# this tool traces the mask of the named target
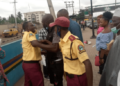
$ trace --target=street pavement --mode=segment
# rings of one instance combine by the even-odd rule
[[[92,30],[88,28],[86,28],[84,32],[82,29],[82,32],[84,40],[84,41],[88,40],[86,41],[91,41],[92,42],[91,45],[85,44],[85,47],[89,57],[92,64],[93,72],[93,79],[94,77],[93,82],[93,86],[98,86],[99,84],[100,79],[101,75],[98,74],[98,72],[99,68],[96,66],[95,65],[95,55],[99,53],[96,51],[96,47],[94,46],[96,43],[96,39],[90,39],[90,38],[92,35]],[[15,86],[24,86],[24,76],[14,85]],[[44,82],[45,86],[54,86],[50,84],[49,81],[50,80],[44,79]],[[67,86],[66,82],[67,81],[63,80],[64,84],[63,86]],[[95,35],[97,33],[95,29]]]

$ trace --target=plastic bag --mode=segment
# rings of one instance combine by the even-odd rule
[[[45,56],[43,55],[40,56],[42,57],[41,64],[45,66],[46,66]]]

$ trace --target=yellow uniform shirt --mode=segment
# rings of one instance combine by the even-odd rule
[[[35,33],[25,31],[23,35],[22,41],[23,55],[23,61],[37,61],[41,60],[41,51],[39,47],[33,47],[30,42],[34,40],[37,40],[36,37]]]
[[[63,55],[64,67],[64,71],[70,74],[81,75],[85,73],[86,72],[84,63],[83,62],[88,59],[88,56],[84,48],[84,47],[83,43],[79,40],[76,39],[79,38],[73,35],[69,32],[68,32],[63,39],[60,39],[59,45],[62,53]],[[71,42],[72,39],[73,41],[72,47],[71,50],[71,54],[70,56],[70,48],[72,40]],[[71,59],[71,56],[72,54],[72,58],[73,59],[79,58],[77,60],[68,60]],[[74,39],[76,40],[73,40]]]

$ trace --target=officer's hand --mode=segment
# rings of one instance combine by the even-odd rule
[[[38,42],[42,43],[45,43],[47,41],[45,40],[42,40]]]
[[[41,54],[45,55],[47,52],[45,51],[41,51]]]
[[[45,44],[49,44],[47,42],[47,40],[42,40],[40,41],[38,42],[40,43]]]
[[[40,42],[51,45],[53,43],[47,40],[43,40]]]

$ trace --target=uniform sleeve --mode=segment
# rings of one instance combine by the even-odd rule
[[[73,42],[73,46],[72,46],[74,54],[77,56],[80,62],[84,62],[85,60],[89,59],[89,58],[86,52],[85,48],[83,44],[80,40],[76,40]]]
[[[32,41],[37,40],[36,37],[37,36],[33,33],[29,33],[28,37],[28,41]]]
[[[59,43],[60,42],[60,38],[54,31],[53,35],[53,39],[52,43]]]

